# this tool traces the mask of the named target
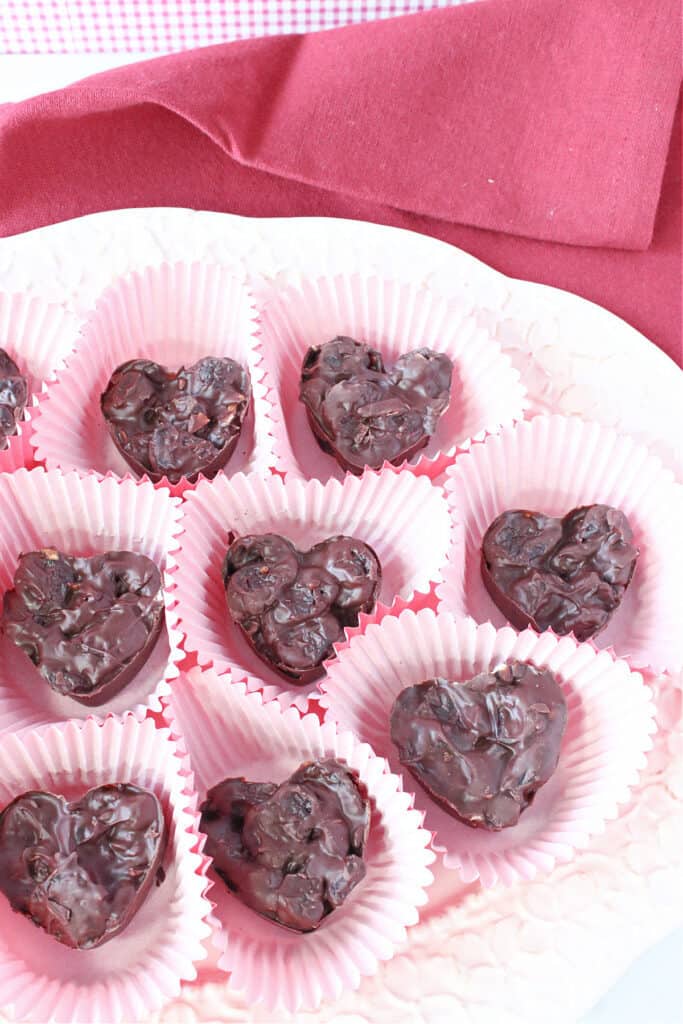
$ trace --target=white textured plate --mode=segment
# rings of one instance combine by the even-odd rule
[[[65,306],[82,317],[99,293],[118,274],[170,259],[244,260],[260,303],[293,273],[321,274],[350,268],[420,281],[468,306],[499,339],[521,373],[535,411],[577,413],[623,430],[648,443],[683,481],[683,372],[629,325],[591,303],[555,289],[508,279],[465,253],[427,237],[376,225],[323,219],[249,220],[228,215],[168,209],[118,211],[91,216],[0,241],[0,289],[26,291]],[[683,921],[683,738],[682,731],[683,678],[656,680],[660,733],[633,802],[588,849],[541,881],[488,891],[458,883],[450,873],[438,876],[420,924],[411,929],[407,946],[359,989],[314,1014],[297,1014],[296,1024],[366,1024],[473,1022],[573,1022],[592,1006],[641,952]],[[180,999],[154,1019],[172,1024],[197,1022],[275,1022],[272,1013],[241,1003],[208,960]]]

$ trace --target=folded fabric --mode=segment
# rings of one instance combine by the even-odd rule
[[[463,246],[505,272],[570,288],[618,312],[680,359],[680,199],[676,185],[678,162],[673,151],[662,194],[662,180],[681,79],[675,0],[488,0],[478,3],[311,35],[260,39],[183,53],[107,72],[58,92],[0,109],[0,233],[9,234],[94,211],[120,207],[170,205],[222,210],[256,216],[325,215],[367,219],[412,228]]]

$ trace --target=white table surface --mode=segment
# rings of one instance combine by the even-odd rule
[[[620,981],[583,1020],[580,1024],[683,1024],[683,928],[638,960]],[[121,65],[153,57],[159,54],[117,54],[35,55],[0,55],[0,102],[15,102],[27,97],[54,90],[83,77]]]

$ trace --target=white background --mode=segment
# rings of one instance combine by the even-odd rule
[[[640,959],[620,982],[580,1024],[683,1024],[683,928]],[[76,55],[0,56],[0,103],[15,102],[27,97],[56,89],[75,80],[113,67],[159,55],[158,54],[88,54]],[[558,1005],[561,1005],[562,994],[558,992]]]

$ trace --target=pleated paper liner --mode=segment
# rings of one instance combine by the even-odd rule
[[[127,1024],[145,1019],[179,994],[181,983],[196,978],[196,963],[206,956],[204,942],[210,931],[207,921],[211,906],[206,897],[208,861],[202,854],[203,840],[198,831],[196,796],[188,787],[188,776],[166,729],[157,729],[152,721],[139,723],[131,715],[122,720],[71,722],[3,737],[0,747],[0,808],[25,791],[40,789],[76,800],[92,787],[115,782],[130,783],[153,791],[163,805],[168,835],[163,884],[153,887],[125,931],[93,950],[73,950],[61,944],[24,917],[12,911],[6,897],[0,893],[0,1009],[14,1020],[63,1024]]]
[[[67,473],[39,468],[0,476],[0,591],[11,589],[20,554],[53,546],[65,554],[88,556],[112,550],[129,550],[146,555],[162,570],[162,577],[172,566],[180,527],[179,499],[169,497],[167,490],[145,483]],[[0,634],[0,733],[77,718],[130,711],[138,718],[160,709],[160,700],[178,674],[178,663],[182,658],[179,635],[167,619],[158,640],[140,671],[119,693],[100,706],[90,708],[52,690],[27,657],[6,637]]]
[[[77,338],[79,321],[74,314],[55,304],[49,304],[38,298],[19,293],[0,292],[0,345],[14,361],[28,381],[29,395],[23,417],[18,424],[17,433],[8,439],[8,446],[0,451],[0,472],[9,472],[33,465],[34,451],[30,441],[33,433],[37,404],[46,387],[64,367],[65,360],[73,350]]]
[[[675,674],[665,673],[657,673],[641,669],[644,678],[652,693],[656,711],[657,732],[654,738],[653,748],[648,755],[648,773],[667,773],[667,784],[673,790],[683,790],[683,761],[680,757],[683,752],[683,670]],[[678,771],[672,766],[678,762]]]
[[[443,494],[427,480],[389,468],[379,473],[367,472],[360,478],[349,476],[341,483],[333,479],[325,483],[240,474],[203,482],[186,495],[181,546],[172,575],[169,622],[183,633],[185,652],[196,653],[200,666],[212,665],[219,671],[230,669],[233,679],[246,682],[249,689],[262,689],[268,699],[275,697],[285,705],[293,703],[306,711],[309,697],[317,694],[315,683],[299,686],[289,683],[256,655],[228,613],[221,568],[231,538],[252,533],[279,532],[304,551],[328,537],[338,534],[352,535],[372,546],[382,565],[382,582],[379,599],[386,610],[397,598],[410,603],[416,594],[430,592],[430,581],[437,580],[453,535],[458,536],[458,526],[449,518]]]
[[[117,366],[133,358],[148,358],[172,369],[190,365],[205,356],[231,357],[249,370],[252,388],[252,403],[235,450],[224,469],[227,474],[251,470],[267,473],[276,463],[263,368],[256,348],[257,314],[242,274],[224,266],[196,262],[165,264],[119,278],[104,292],[87,319],[75,352],[42,404],[33,440],[37,459],[48,467],[124,475],[133,472],[115,446],[100,409],[100,396]],[[185,480],[174,486],[162,481],[174,494],[180,494],[189,486]]]
[[[323,481],[345,476],[334,457],[321,451],[310,427],[304,405],[298,398],[302,363],[307,349],[345,335],[379,349],[388,368],[403,354],[424,346],[448,354],[454,365],[450,403],[428,445],[406,464],[412,472],[437,478],[450,463],[460,443],[487,430],[493,431],[522,417],[527,395],[519,376],[496,341],[459,304],[424,287],[380,277],[350,273],[316,279],[302,278],[282,289],[263,307],[261,349],[274,404],[275,433],[286,469]]]
[[[243,776],[252,781],[285,781],[302,762],[335,756],[349,765],[366,788],[371,802],[371,829],[365,853],[366,875],[340,908],[327,917],[315,932],[298,935],[264,918],[240,902],[217,876],[211,892],[221,952],[219,967],[229,972],[228,986],[243,993],[248,1003],[263,1003],[266,1011],[302,1011],[315,1009],[322,1000],[339,998],[345,990],[357,988],[363,976],[374,974],[406,939],[406,928],[418,920],[418,908],[426,902],[425,888],[431,884],[429,835],[421,826],[422,816],[412,808],[412,799],[401,790],[400,780],[387,769],[386,762],[349,732],[339,733],[333,724],[322,725],[315,715],[300,716],[294,708],[282,710],[276,701],[264,706],[260,693],[247,693],[244,685],[196,668],[182,678],[169,699],[167,713],[173,733],[180,733],[180,744],[188,753],[200,802],[208,789],[226,777]]]
[[[647,448],[609,428],[575,418],[543,415],[500,432],[458,457],[454,466],[448,470],[446,488],[449,504],[463,525],[465,546],[464,585],[467,612],[478,621],[502,625],[507,620],[487,592],[480,573],[481,543],[489,524],[504,510],[525,508],[556,516],[565,514],[576,506],[603,502],[621,509],[628,516],[640,554],[632,581],[606,629],[592,639],[599,649],[611,648],[637,666],[675,670],[683,666],[683,545],[679,542],[683,513],[683,488]],[[441,609],[458,613],[463,585],[462,538],[452,547],[437,591]]]
[[[386,618],[378,625],[371,625],[341,652],[321,683],[321,705],[329,710],[326,718],[355,733],[389,761],[392,770],[403,775],[405,789],[415,794],[415,806],[425,812],[425,826],[434,833],[433,848],[442,856],[444,867],[458,870],[466,883],[479,879],[485,887],[531,879],[572,858],[576,850],[586,846],[591,836],[604,830],[605,823],[616,816],[619,806],[625,803],[644,766],[655,725],[651,694],[641,676],[608,652],[546,633],[539,636],[530,630],[518,634],[509,627],[497,630],[491,625],[424,610]],[[557,769],[522,815],[518,825],[496,832],[470,828],[440,808],[400,762],[390,735],[390,714],[397,695],[406,687],[437,677],[460,683],[515,658],[552,671],[561,684],[568,707],[568,720]]]

